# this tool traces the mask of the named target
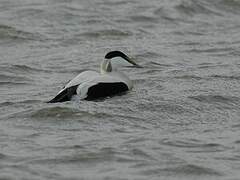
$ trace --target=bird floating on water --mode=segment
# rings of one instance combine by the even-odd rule
[[[97,99],[115,95],[132,89],[133,85],[131,80],[123,73],[118,71],[117,69],[113,68],[111,61],[115,61],[119,60],[119,56],[123,60],[125,60],[132,65],[127,67],[132,67],[141,68],[141,66],[139,65],[130,58],[127,55],[120,51],[111,51],[105,55],[105,59],[102,62],[100,68],[100,73],[93,71],[84,71],[74,78],[63,87],[53,99],[48,102],[53,103],[61,102],[70,101],[74,95],[79,95],[80,99],[89,100],[95,100]]]

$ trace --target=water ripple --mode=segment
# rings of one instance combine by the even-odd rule
[[[159,169],[159,168],[149,170],[145,170],[141,173],[144,175],[155,175],[157,174],[167,176],[173,175],[176,176],[203,176],[201,177],[208,176],[223,176],[223,174],[222,173],[215,170],[211,168],[205,167],[198,165],[190,164],[186,164],[188,165],[184,165],[173,167]]]
[[[189,98],[196,100],[200,102],[209,103],[222,103],[226,104],[231,103],[236,103],[240,102],[240,99],[237,97],[229,96],[213,95],[199,95],[197,96],[190,96]]]
[[[4,71],[8,73],[12,73],[25,74],[33,73],[44,72],[51,72],[47,70],[34,67],[32,67],[28,65],[13,64],[11,65],[4,65],[0,66],[1,71]]]
[[[126,31],[122,31],[113,29],[109,30],[101,30],[92,32],[88,32],[82,33],[79,35],[87,38],[112,38],[110,37],[114,38],[118,38],[131,36],[131,33]]]
[[[37,34],[35,34],[28,32],[22,31],[10,26],[4,25],[0,25],[0,40],[14,40],[14,42],[18,41],[21,42],[25,40],[40,40],[42,39],[40,35],[36,33]]]
[[[36,111],[31,114],[31,117],[35,119],[41,119],[52,118],[56,118],[63,119],[68,118],[70,119],[79,116],[80,118],[81,113],[77,110],[71,109],[73,108],[65,107],[48,107],[46,108],[42,108]]]
[[[227,150],[229,148],[217,143],[206,143],[199,140],[193,139],[176,140],[172,140],[167,138],[160,141],[160,143],[164,145],[177,147],[180,148],[186,148],[187,150],[187,152],[201,153],[212,152],[223,152]]]
[[[218,12],[217,12],[209,7],[210,4],[204,4],[207,2],[203,3],[205,2],[201,2],[194,0],[190,0],[192,1],[182,1],[181,4],[180,4],[174,7],[179,11],[179,12],[190,16],[200,14],[209,15],[207,16],[212,15],[216,15],[220,16],[222,15]]]

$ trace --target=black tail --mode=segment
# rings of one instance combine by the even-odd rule
[[[74,86],[68,88],[64,90],[51,100],[46,103],[52,103],[63,102],[70,101],[73,95],[76,95],[76,90],[78,86],[78,85]]]

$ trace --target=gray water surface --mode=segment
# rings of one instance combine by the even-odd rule
[[[147,179],[156,180],[195,180],[199,179],[236,180],[240,178],[240,44],[240,0],[234,0],[90,0],[0,0],[0,147],[0,179],[45,180],[75,180],[79,179],[98,180],[143,180]],[[54,104],[46,104],[65,84],[69,80],[85,69],[97,70],[105,54],[111,50],[120,50],[132,57],[145,68],[139,69],[121,68],[133,81],[134,89],[126,94],[95,102],[75,100],[71,102]]]

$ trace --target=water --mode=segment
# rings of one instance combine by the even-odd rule
[[[94,0],[90,1],[84,0],[0,0],[0,7],[0,142],[0,179],[46,180],[53,179],[59,180],[63,179],[116,180],[134,179],[141,180],[149,179],[153,180],[164,179],[173,180],[212,179],[239,180],[240,160],[240,109],[240,49],[240,0],[148,0]],[[120,50],[132,57],[145,68],[141,69],[121,69],[134,81],[134,89],[126,94],[97,102],[77,101],[55,104],[46,104],[66,82],[85,69],[97,70],[104,55],[111,50]]]

